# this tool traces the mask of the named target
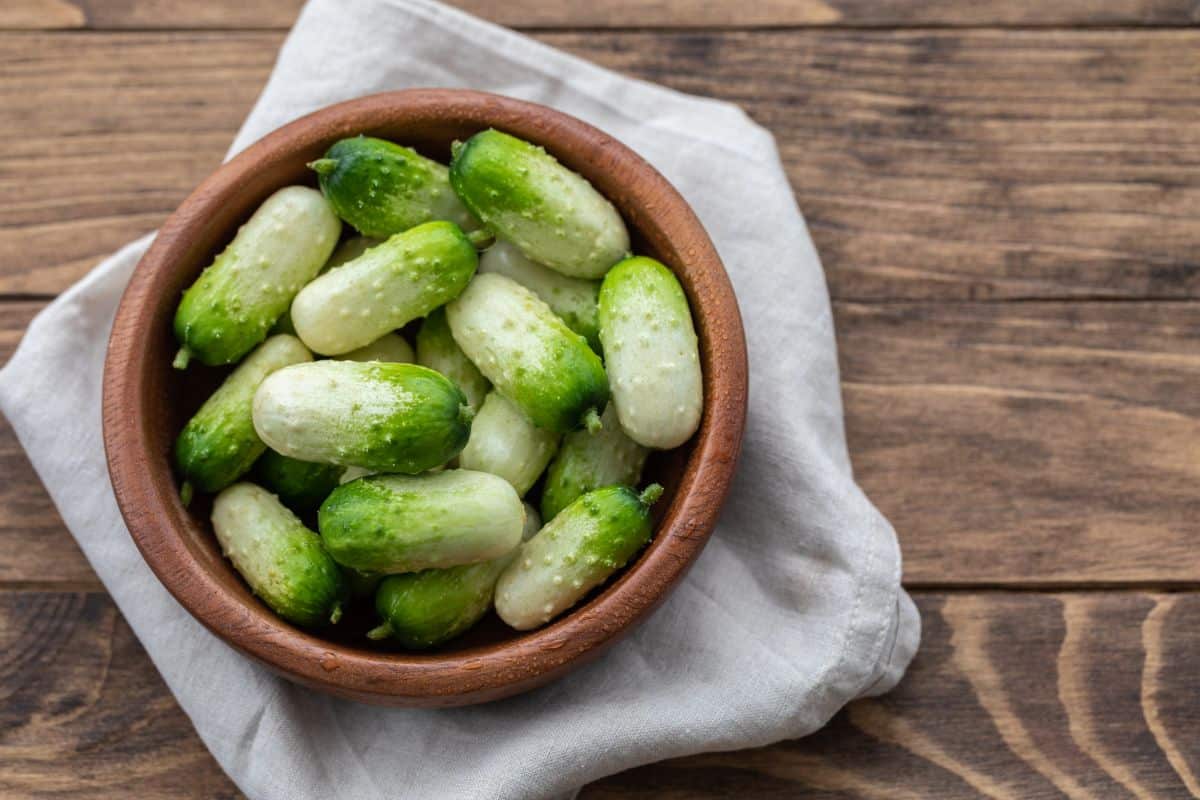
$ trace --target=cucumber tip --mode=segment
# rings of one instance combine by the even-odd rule
[[[591,434],[597,434],[603,430],[603,425],[599,413],[595,407],[591,407],[585,414],[583,420],[586,430]]]
[[[343,617],[343,604],[339,602],[334,605],[329,618],[330,623],[336,625]]]
[[[194,489],[192,485],[189,481],[184,481],[180,488],[180,499],[183,506],[188,507],[193,499],[194,493]]]
[[[330,174],[336,169],[338,162],[336,159],[328,158],[321,158],[308,163],[307,167],[311,169],[320,176],[326,176]]]
[[[182,370],[186,369],[190,361],[191,355],[191,350],[186,346],[182,346],[177,352],[172,362],[173,369]]]
[[[385,622],[367,632],[366,636],[373,641],[378,641],[388,638],[392,633],[392,627],[389,622]]]
[[[652,506],[662,495],[664,491],[663,486],[657,483],[652,483],[643,490],[638,499],[646,506]]]

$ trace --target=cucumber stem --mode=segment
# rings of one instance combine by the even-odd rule
[[[586,430],[591,434],[597,434],[603,430],[603,425],[597,409],[593,407],[586,412],[583,419]]]
[[[460,404],[458,417],[460,422],[465,425],[470,425],[475,417],[476,412],[468,403]]]
[[[463,141],[455,139],[451,144],[451,157],[452,161],[457,158],[460,152],[465,145]]]
[[[337,624],[342,619],[343,613],[343,605],[338,601],[333,607],[329,620],[331,624]]]
[[[187,346],[182,346],[177,352],[172,363],[173,368],[180,370],[185,370],[190,362],[191,352]]]
[[[652,483],[644,489],[639,498],[643,505],[648,506],[652,506],[660,498],[665,489],[658,483]]]
[[[474,247],[478,250],[486,249],[494,240],[494,234],[490,231],[484,228],[480,228],[466,233],[465,235]]]
[[[366,636],[371,640],[376,641],[388,638],[392,634],[393,630],[390,622],[385,622],[367,632]]]
[[[193,499],[194,491],[192,484],[188,481],[184,481],[180,488],[180,499],[183,506],[188,507]]]
[[[332,173],[336,168],[338,164],[337,159],[326,158],[322,158],[308,163],[307,166],[314,171],[320,176],[326,176]]]

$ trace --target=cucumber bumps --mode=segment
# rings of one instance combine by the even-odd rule
[[[417,154],[413,149],[380,139],[361,136],[338,141],[327,152],[325,156],[309,165],[318,175],[321,190],[339,216],[365,236],[385,238],[426,222],[440,220],[452,222],[467,230],[478,227],[478,223],[451,189],[446,166]]]
[[[605,581],[648,543],[652,530],[650,507],[662,494],[662,487],[654,483],[639,495],[628,487],[615,486],[599,489],[582,496],[564,509],[531,539],[522,545],[515,558],[501,574],[496,589],[496,610],[504,621],[516,630],[529,630],[545,624],[574,605],[593,588]]]
[[[383,472],[418,473],[440,465],[457,455],[468,441],[473,413],[461,392],[448,379],[434,371],[413,364],[327,360],[300,365],[273,373],[258,389],[253,404],[253,426],[263,441],[279,453],[304,461],[360,467]]]
[[[531,261],[509,242],[498,241],[481,255],[478,269],[480,273],[495,272],[511,278],[535,293],[574,331],[585,338],[594,351],[601,352],[598,331],[598,297],[600,285],[598,281],[569,277]]]
[[[347,594],[347,586],[341,570],[326,551],[319,536],[304,526],[297,517],[267,491],[250,483],[238,483],[222,491],[215,499],[212,514],[213,526],[223,551],[257,596],[281,617],[298,625],[310,627],[339,621]]]
[[[174,320],[174,330],[181,347],[174,366],[184,368],[193,356],[208,366],[234,363],[266,338],[270,328],[287,310],[300,289],[318,273],[337,244],[342,225],[320,193],[306,187],[294,186],[281,189],[266,200],[237,234],[231,243],[184,294]]]
[[[542,148],[496,130],[486,130],[455,146],[448,180],[465,205],[494,233],[513,243],[530,259],[574,278],[601,278],[610,267],[629,252],[630,236],[617,210],[586,179],[562,166]]]
[[[702,377],[696,336],[687,300],[677,279],[665,265],[648,257],[632,257],[617,264],[606,276],[601,289],[599,307],[600,334],[619,422],[631,439],[649,448],[669,449],[684,443],[698,428],[703,407]]]
[[[313,351],[325,355],[339,355],[364,346],[458,296],[476,271],[478,257],[474,246],[456,225],[446,222],[430,222],[393,237],[367,250],[360,256],[322,275],[300,291],[291,307],[291,317],[298,335]]]
[[[174,453],[176,464],[185,481],[183,492],[185,502],[190,498],[192,487],[204,492],[217,492],[232,483],[249,470],[267,448],[256,432],[252,418],[253,398],[261,383],[272,373],[284,367],[311,360],[311,354],[297,338],[286,335],[276,335],[262,344],[233,371],[186,425],[176,440]]]
[[[511,552],[521,541],[525,517],[524,507],[512,487],[498,476],[466,470],[450,470],[416,476],[380,475],[365,477],[340,486],[324,501],[319,512],[319,529],[330,554],[341,564],[364,572],[387,573],[410,572],[430,568],[444,568],[493,559]]]
[[[603,363],[582,337],[575,333],[534,293],[509,278],[496,274],[479,274],[459,297],[447,306],[447,317],[456,343],[498,391],[515,404],[536,426],[557,432],[566,432],[586,424],[590,429],[599,425],[599,412],[608,400],[609,389]]]

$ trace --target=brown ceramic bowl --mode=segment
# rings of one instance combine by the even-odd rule
[[[455,706],[497,699],[541,685],[593,658],[657,607],[698,556],[712,530],[731,481],[743,434],[747,389],[747,361],[742,325],[732,287],[711,241],[687,203],[657,171],[618,141],[574,118],[542,106],[474,91],[414,90],[372,96],[326,108],[275,131],[217,170],[169,217],[135,271],[117,312],[106,359],[103,405],[104,440],[114,492],[131,534],[151,569],[184,607],[223,640],[295,682],[351,699],[388,705]],[[224,373],[195,365],[184,373],[172,369],[172,320],[179,297],[268,194],[288,184],[316,184],[306,165],[339,138],[365,133],[410,145],[432,157],[447,161],[451,142],[492,126],[540,144],[570,168],[583,174],[618,207],[633,234],[635,251],[657,257],[673,269],[685,287],[698,328],[706,405],[700,430],[685,446],[650,459],[645,480],[661,481],[668,491],[656,506],[656,537],[631,565],[564,616],[540,630],[519,634],[491,616],[466,636],[432,652],[379,651],[365,646],[364,631],[373,622],[371,605],[328,631],[306,632],[284,622],[256,600],[220,552],[208,520],[209,502],[200,497],[187,509],[181,504],[170,458],[172,440]]]

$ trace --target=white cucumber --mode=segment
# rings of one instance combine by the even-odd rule
[[[458,457],[461,468],[491,473],[507,480],[522,497],[527,492],[544,470],[558,447],[559,434],[537,427],[511,402],[493,390],[487,396],[481,408],[474,418],[468,443]]]

